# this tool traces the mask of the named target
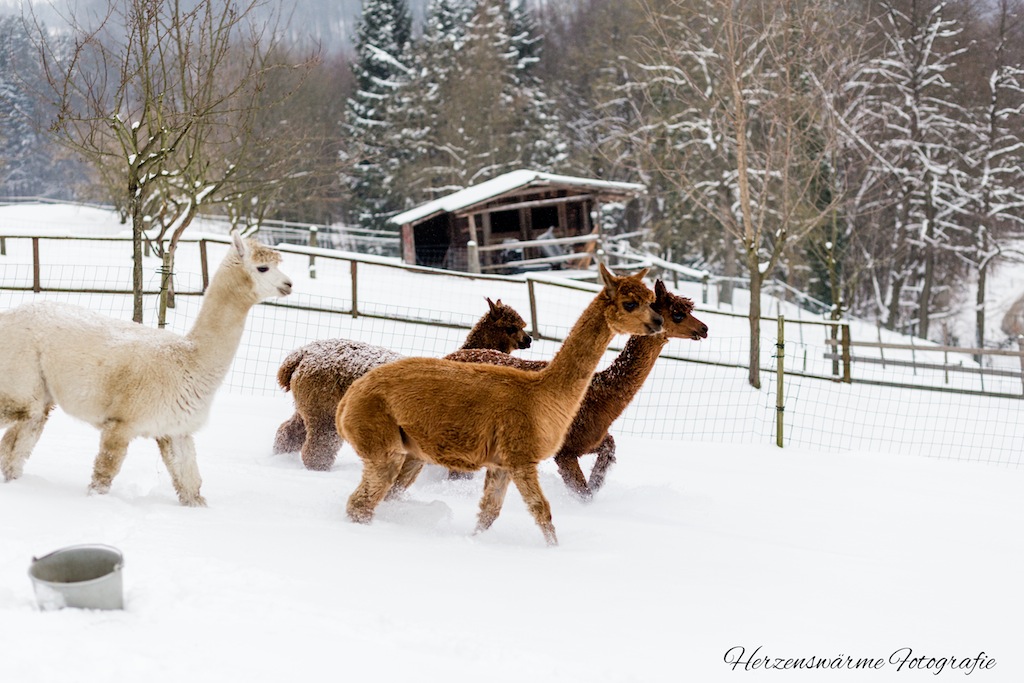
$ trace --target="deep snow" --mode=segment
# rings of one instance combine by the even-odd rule
[[[117,681],[266,681],[371,679],[378,681],[524,681],[947,680],[965,675],[950,668],[908,669],[917,656],[995,659],[993,668],[975,670],[967,680],[1024,681],[1024,596],[1019,575],[1024,552],[1023,470],[901,454],[885,449],[841,451],[682,439],[661,440],[618,434],[619,456],[604,489],[587,505],[568,495],[551,462],[542,465],[541,483],[552,505],[560,546],[548,548],[513,487],[497,523],[483,535],[472,535],[482,480],[448,482],[436,469],[425,472],[402,500],[382,504],[372,525],[348,523],[343,505],[359,479],[360,464],[347,445],[330,473],[304,471],[297,455],[272,455],[273,431],[293,411],[289,395],[248,389],[241,382],[218,393],[210,422],[196,437],[206,510],[180,507],[153,442],[135,441],[109,496],[86,496],[98,433],[56,410],[20,480],[0,485],[0,677],[19,683]],[[123,612],[37,611],[27,571],[31,558],[82,541],[108,543],[124,552],[126,608]],[[882,660],[880,670],[750,671],[724,663],[741,648],[774,658],[846,657]],[[705,404],[709,420],[727,420],[731,400],[719,375],[699,366],[690,375],[711,375],[692,402]],[[248,359],[272,337],[262,332],[245,340],[238,357]],[[990,408],[977,400],[968,407],[983,422]],[[437,345],[439,354],[465,333],[453,332]],[[894,659],[912,648],[912,661],[900,667]],[[701,352],[715,353],[715,327]]]

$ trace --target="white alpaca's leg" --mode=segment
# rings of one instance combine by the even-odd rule
[[[118,474],[125,458],[130,437],[126,436],[119,423],[114,423],[103,428],[100,441],[100,450],[96,458],[91,482],[88,491],[92,493],[104,494],[108,493],[114,477]]]
[[[157,439],[162,458],[171,476],[173,485],[182,505],[197,507],[206,507],[206,501],[200,493],[200,488],[202,483],[197,464],[193,437],[189,435],[170,437],[162,437]]]
[[[8,428],[0,442],[0,470],[6,482],[20,477],[23,472],[24,464],[30,455],[41,434],[43,428],[48,418],[49,410],[45,410],[42,414],[15,423]]]

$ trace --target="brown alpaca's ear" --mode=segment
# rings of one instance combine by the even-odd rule
[[[489,306],[490,311],[491,315],[497,317],[499,312],[497,306],[489,297],[485,297],[486,300]],[[497,303],[500,305],[500,298]]]
[[[614,289],[619,279],[613,275],[603,263],[599,263],[599,273],[602,281],[605,287],[610,289]]]
[[[649,268],[645,268],[632,277],[638,281],[642,281],[646,276],[651,268],[647,267]]]

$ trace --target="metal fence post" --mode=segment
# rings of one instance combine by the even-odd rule
[[[784,330],[784,319],[782,315],[778,315],[777,348],[776,359],[777,357],[777,386],[776,409],[776,445],[781,448],[784,446],[784,362],[785,351]]]

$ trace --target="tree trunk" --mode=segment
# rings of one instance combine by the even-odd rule
[[[757,262],[756,252],[748,256],[750,277],[750,303],[748,316],[750,332],[750,348],[748,381],[751,386],[757,389],[761,389],[760,374],[760,336],[761,294],[763,277]]]
[[[143,227],[142,204],[138,197],[138,193],[130,185],[129,198],[132,219],[133,257],[133,320],[137,323],[143,323]]]
[[[733,301],[733,295],[734,283],[732,279],[738,275],[736,246],[732,237],[726,232],[725,245],[725,250],[723,258],[723,273],[727,279],[722,282],[720,290],[718,294],[719,302],[732,305]]]

